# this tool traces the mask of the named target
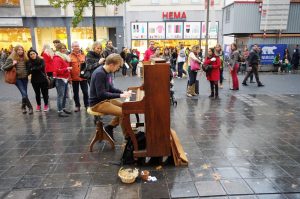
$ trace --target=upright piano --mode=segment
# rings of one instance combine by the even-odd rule
[[[181,146],[174,148],[174,140],[176,140],[180,144],[175,132],[170,127],[170,65],[165,63],[161,60],[154,60],[154,63],[145,63],[143,69],[144,69],[143,82],[142,86],[127,88],[137,94],[134,100],[128,102],[124,102],[122,106],[124,130],[126,134],[130,136],[134,146],[134,158],[143,157],[160,157],[174,155],[177,150],[177,156],[181,156],[182,162],[187,164],[187,160],[184,152]],[[138,144],[131,125],[130,116],[132,114],[144,114],[144,127],[146,138],[146,149],[142,150],[138,150]],[[174,133],[177,138],[174,139]]]

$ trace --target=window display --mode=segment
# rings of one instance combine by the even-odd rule
[[[149,39],[165,39],[165,23],[163,22],[156,22],[158,23],[149,22],[148,25],[148,31]]]
[[[132,23],[131,26],[131,35],[132,39],[147,39],[147,31],[148,33],[147,27],[147,23]]]
[[[201,22],[184,22],[184,37],[185,39],[189,39],[193,38],[194,39],[198,39],[200,38],[201,28],[200,29],[201,25]]]
[[[8,28],[2,29],[1,27],[0,32],[0,44],[1,48],[7,49],[9,50],[13,47],[19,44],[23,46],[25,50],[28,50],[32,45],[31,38],[30,29],[26,28]]]
[[[181,22],[167,22],[166,24],[167,28],[166,35],[166,39],[182,39],[183,37],[183,23]]]

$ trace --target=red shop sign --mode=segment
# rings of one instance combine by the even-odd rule
[[[162,18],[165,20],[186,20],[186,14],[183,10],[183,12],[177,11],[179,12],[162,12]]]

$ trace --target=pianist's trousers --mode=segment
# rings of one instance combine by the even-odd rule
[[[99,103],[90,108],[92,109],[92,111],[98,112],[102,113],[106,115],[111,115],[115,116],[111,121],[109,125],[111,125],[114,127],[118,126],[120,124],[121,127],[124,135],[125,135],[124,127],[123,126],[121,122],[122,120],[122,102],[118,100],[112,99],[110,100],[106,100]]]

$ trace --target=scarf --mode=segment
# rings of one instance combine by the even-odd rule
[[[71,60],[69,56],[58,51],[54,53],[56,54],[54,55],[56,55],[62,58],[64,61],[71,62]]]

